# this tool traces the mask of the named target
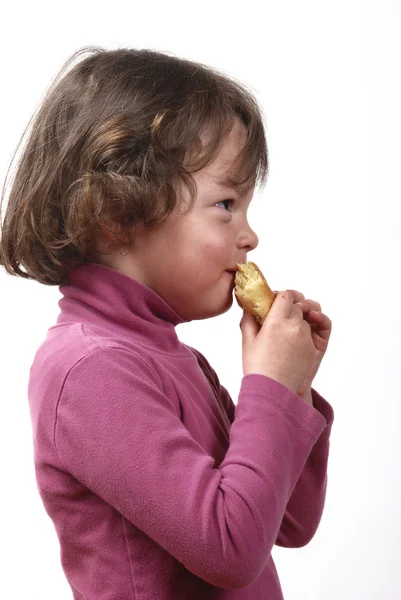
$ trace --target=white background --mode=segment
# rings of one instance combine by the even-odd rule
[[[401,504],[401,444],[399,432],[401,391],[400,243],[401,158],[401,3],[389,0],[315,0],[179,2],[87,2],[49,3],[41,1],[23,4],[19,1],[2,9],[0,123],[0,173],[2,181],[17,142],[47,85],[68,57],[82,45],[97,44],[109,48],[129,46],[163,50],[219,68],[250,86],[264,110],[270,156],[270,176],[265,191],[254,199],[249,218],[260,239],[259,247],[248,257],[262,267],[273,289],[294,288],[319,301],[333,322],[333,334],[328,351],[314,384],[335,408],[335,421],[332,433],[326,508],[318,531],[307,547],[290,550],[275,547],[273,552],[286,600],[398,600],[401,596],[400,508]],[[58,315],[59,289],[12,278],[0,270],[1,361],[0,396],[1,491],[0,532],[1,597],[10,600],[66,600],[72,597],[59,563],[57,538],[36,490],[27,395],[28,372],[35,352]],[[204,352],[236,403],[241,380],[240,311],[235,302],[231,310],[219,318],[178,326],[177,331],[182,340]]]

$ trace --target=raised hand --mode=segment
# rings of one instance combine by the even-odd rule
[[[332,322],[329,317],[322,312],[321,305],[317,302],[310,299],[306,299],[302,293],[295,290],[287,290],[294,296],[294,303],[300,307],[303,313],[304,320],[310,325],[311,335],[315,349],[315,359],[312,367],[299,388],[296,393],[303,398],[310,398],[311,388],[313,380],[317,373],[323,358],[327,350],[332,328]]]
[[[315,365],[315,346],[312,340],[310,326],[304,318],[302,308],[294,302],[294,297],[290,291],[278,292],[262,327],[244,310],[240,325],[242,333],[242,347],[243,369],[244,375],[255,373],[265,375],[281,383],[296,393],[303,383]]]

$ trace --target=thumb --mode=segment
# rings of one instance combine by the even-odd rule
[[[242,335],[242,349],[245,353],[250,346],[260,330],[260,326],[259,326],[254,318],[243,308],[243,315],[240,322],[240,327]]]

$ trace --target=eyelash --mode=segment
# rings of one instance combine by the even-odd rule
[[[230,199],[228,199],[226,200],[221,201],[217,203],[216,202],[216,206],[218,206],[218,204],[226,203],[230,203],[231,207],[234,203],[234,200]],[[231,212],[231,210],[229,209],[226,210],[229,212]]]

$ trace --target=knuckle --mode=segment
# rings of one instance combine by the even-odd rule
[[[297,304],[293,304],[290,315],[290,319],[296,322],[304,321],[303,320],[303,310],[301,305]]]
[[[291,330],[290,330],[293,337],[297,337],[303,332],[302,322],[297,320],[292,322]]]
[[[312,299],[307,299],[307,302],[311,304],[313,309],[314,310],[322,312],[321,311],[321,304],[317,302]]]
[[[305,298],[304,294],[303,294],[297,290],[296,290],[288,289],[290,290],[285,290],[291,293],[293,297],[299,301],[302,300],[306,299]]]
[[[271,316],[269,320],[269,327],[273,329],[277,329],[281,326],[281,322],[277,317]]]
[[[311,328],[309,324],[304,320],[303,320],[301,324],[302,329],[305,334],[309,337],[311,332]]]

